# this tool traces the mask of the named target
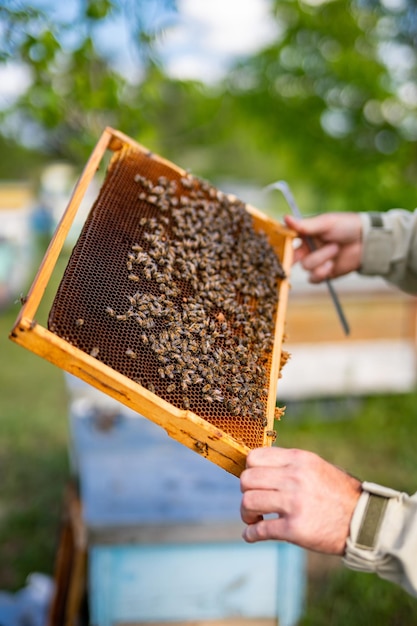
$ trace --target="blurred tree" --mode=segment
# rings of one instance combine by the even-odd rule
[[[173,80],[166,75],[153,45],[167,26],[176,6],[175,0],[88,0],[75,4],[77,11],[69,20],[67,11],[48,14],[12,0],[8,7],[0,7],[0,24],[6,43],[0,61],[13,59],[26,64],[31,69],[32,83],[11,109],[3,112],[3,128],[26,141],[29,136],[52,154],[83,162],[106,124],[117,127],[151,148],[209,178],[223,176],[246,178],[261,186],[282,177],[295,186],[305,211],[386,209],[395,206],[413,207],[415,197],[417,118],[417,94],[415,45],[417,13],[412,0],[271,0],[271,14],[279,33],[274,44],[235,64],[224,81],[212,86],[199,82]],[[115,56],[97,43],[104,27],[124,16],[128,16],[129,31],[126,35],[131,60],[122,67]]]
[[[152,110],[159,91],[160,72],[154,72],[155,60],[152,53],[152,42],[162,26],[158,28],[143,18],[143,3],[126,0],[89,0],[73,4],[73,12],[51,5],[50,11],[35,8],[25,2],[12,1],[0,7],[0,23],[5,44],[1,52],[0,61],[21,63],[30,68],[31,82],[25,93],[9,108],[3,111],[0,119],[4,133],[11,133],[17,140],[34,145],[54,156],[82,162],[89,153],[106,124],[118,127],[135,136],[140,133],[141,137],[151,140],[154,133],[152,125],[147,122],[148,111]],[[115,35],[110,29],[108,34],[103,28],[118,20],[124,11],[129,16],[126,46],[131,48],[132,56],[129,62],[136,65],[136,73],[130,81],[117,65],[118,61],[106,47],[98,45],[98,36],[110,38]],[[173,0],[158,0],[151,2],[163,12],[175,6]],[[137,82],[140,78],[141,85],[146,85],[139,102],[137,96]],[[116,37],[122,37],[123,31],[118,31]]]
[[[271,17],[276,21],[279,34],[274,44],[236,64],[222,83],[210,86],[160,79],[163,96],[152,109],[152,122],[162,130],[159,141],[165,153],[188,166],[193,164],[208,177],[225,176],[250,179],[260,186],[282,177],[293,183],[307,213],[328,210],[384,210],[394,206],[415,207],[417,116],[416,54],[413,47],[416,36],[417,10],[409,0],[275,0]]]
[[[417,11],[413,3],[406,0],[275,0],[274,13],[280,32],[277,42],[236,66],[227,79],[228,95],[234,130],[238,133],[240,128],[250,129],[246,151],[254,155],[252,167],[265,183],[283,177],[302,181],[309,191],[309,209],[317,211],[334,209],[347,210],[386,209],[401,204],[410,208],[414,207],[417,164],[415,144],[417,137],[417,96],[415,40],[417,36]],[[262,152],[268,158],[259,160],[262,170],[254,162]]]

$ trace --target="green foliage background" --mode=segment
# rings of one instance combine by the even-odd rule
[[[5,44],[0,60],[21,62],[30,68],[33,83],[11,108],[2,112],[0,132],[18,142],[29,135],[40,151],[54,158],[63,158],[82,165],[105,125],[114,126],[152,149],[205,177],[235,177],[259,186],[284,177],[301,193],[306,212],[337,210],[384,210],[396,206],[414,209],[414,181],[417,167],[415,145],[417,134],[416,62],[414,49],[417,18],[413,1],[339,0],[306,3],[299,0],[276,0],[271,3],[271,19],[277,24],[277,40],[255,54],[237,61],[223,80],[214,85],[196,81],[178,81],[167,76],[156,45],[171,24],[170,19],[176,8],[174,0],[131,2],[127,0],[91,0],[77,3],[76,17],[68,22],[57,12],[49,14],[12,0],[0,9]],[[94,44],[97,28],[124,15],[130,24],[129,41],[138,75],[129,81],[112,58]],[[154,21],[148,17],[169,10],[167,20]]]

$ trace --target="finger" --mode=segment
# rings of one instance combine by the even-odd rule
[[[322,214],[311,218],[298,219],[291,215],[284,216],[284,219],[287,226],[296,232],[302,237],[309,236],[321,236],[328,231],[329,225],[328,214]]]
[[[272,446],[270,447],[264,447],[251,450],[248,454],[246,460],[246,468],[257,467],[284,467],[290,463],[297,454],[297,450],[283,448],[276,446]]]
[[[310,254],[306,255],[302,261],[302,265],[305,270],[309,272],[319,270],[321,266],[329,261],[333,261],[339,252],[340,249],[338,245],[334,243],[330,243],[332,244],[327,244],[311,252]]]
[[[245,541],[249,543],[271,539],[280,540],[287,540],[287,523],[285,518],[277,518],[273,519],[264,519],[248,525],[244,530],[242,536]]]
[[[309,247],[306,242],[300,239],[298,240],[301,243],[296,247],[294,248],[293,255],[293,264],[296,264],[298,262],[302,261],[311,251]]]
[[[263,516],[259,514],[254,513],[241,509],[241,517],[242,521],[246,524],[253,524],[263,520]]]
[[[242,493],[254,489],[271,489],[272,488],[271,480],[277,472],[277,468],[259,467],[253,467],[244,470],[240,476],[240,488]]]
[[[243,521],[247,523],[251,523],[257,519],[262,518],[266,515],[275,514],[280,515],[288,513],[285,503],[286,496],[277,491],[271,489],[269,490],[251,490],[244,493],[241,504],[241,516]]]
[[[300,232],[299,229],[301,221],[301,220],[296,219],[294,216],[290,215],[285,215],[284,218],[285,224],[291,229],[298,233]]]
[[[293,472],[288,466],[278,467],[259,466],[247,469],[242,472],[240,478],[240,488],[242,493],[258,491],[280,491],[288,488],[289,483],[293,483]]]
[[[275,447],[267,447],[257,448],[250,450],[247,456],[246,461],[246,468],[261,466],[267,466],[271,465],[280,464],[280,460],[284,454],[285,449],[281,448],[277,446]]]
[[[329,260],[319,267],[310,273],[309,278],[309,282],[313,284],[318,284],[332,277],[334,268],[334,263]]]

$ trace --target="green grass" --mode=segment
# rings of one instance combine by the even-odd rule
[[[9,340],[8,336],[20,309],[20,304],[14,304],[0,314],[0,545],[0,589],[15,590],[24,585],[27,575],[35,570],[51,574],[54,566],[54,556],[57,545],[63,493],[68,475],[67,420],[67,400],[63,374],[59,369]],[[41,308],[38,315],[45,315]]]
[[[68,478],[67,397],[62,371],[7,339],[21,305],[14,305],[0,314],[0,439],[0,589],[14,590],[22,587],[28,574],[34,570],[52,574],[57,543],[64,487]],[[286,414],[279,426],[278,445],[310,449],[361,478],[411,492],[415,492],[417,481],[417,392],[403,395],[371,397],[356,401],[312,402],[287,407]],[[398,588],[373,576],[349,571],[339,565],[339,561],[329,557],[320,557],[309,570],[307,606],[300,626],[336,626],[380,624],[387,626],[409,626],[417,623],[417,601]]]
[[[3,315],[0,320],[1,337],[0,346],[2,357],[0,378],[1,384],[0,423],[0,474],[1,478],[0,501],[0,588],[14,589],[22,585],[28,573],[35,571],[52,572],[53,556],[56,545],[60,507],[64,486],[68,472],[67,447],[66,399],[62,372],[11,342],[6,343],[7,331],[11,328],[9,315]]]

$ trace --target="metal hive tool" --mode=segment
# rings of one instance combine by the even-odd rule
[[[237,476],[243,470],[248,449],[271,444],[275,437],[274,424],[277,380],[287,355],[282,349],[289,271],[292,259],[292,233],[260,212],[155,155],[116,130],[106,129],[92,154],[48,250],[22,311],[11,333],[12,339],[83,379],[162,426],[174,438]],[[46,330],[33,319],[81,199],[107,149],[113,151],[103,184],[82,229],[52,303]]]

